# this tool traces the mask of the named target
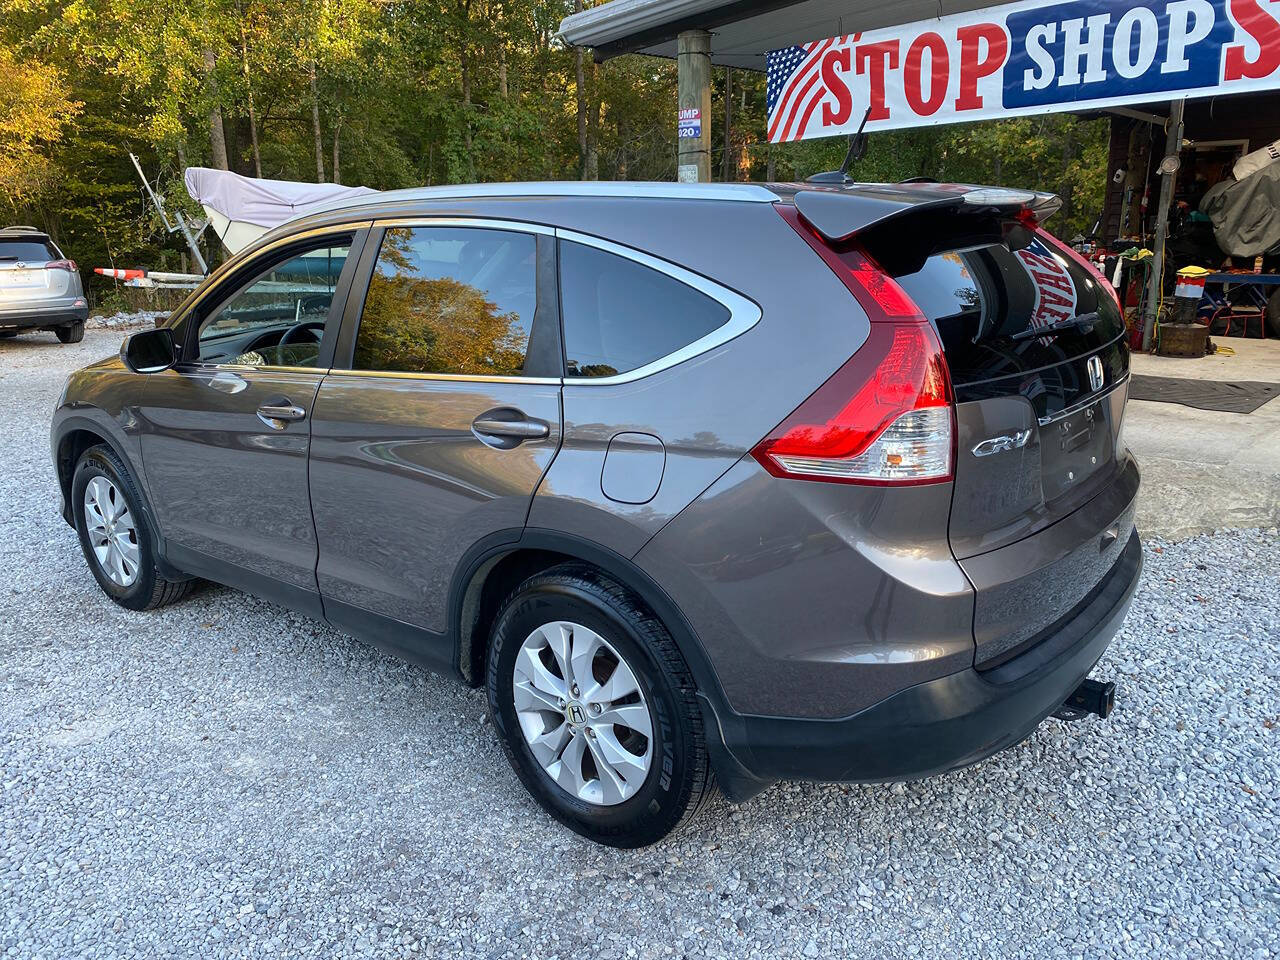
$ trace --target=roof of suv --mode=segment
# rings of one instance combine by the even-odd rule
[[[567,181],[559,182],[517,182],[432,186],[371,193],[364,196],[346,197],[306,208],[265,235],[273,239],[305,222],[326,225],[349,215],[374,218],[383,215],[403,215],[408,210],[442,201],[484,201],[539,198],[544,199],[574,198],[675,201],[722,201],[751,204],[794,204],[806,221],[829,242],[840,242],[874,225],[883,224],[912,212],[987,214],[1009,217],[1028,207],[1041,219],[1056,210],[1060,200],[1051,194],[1005,188],[932,182],[876,183],[682,183],[623,181]]]
[[[488,199],[527,197],[614,197],[640,199],[691,199],[768,203],[777,202],[781,197],[765,185],[745,183],[712,183],[690,184],[651,181],[541,181],[427,186],[377,192],[354,198],[347,197],[308,207],[289,220],[297,220],[310,215],[338,210],[359,210],[367,207],[389,205],[400,206],[437,200]]]
[[[388,206],[400,207],[434,201],[540,197],[544,198],[565,197],[730,201],[756,203],[790,202],[798,195],[813,193],[825,196],[828,204],[838,197],[877,201],[902,206],[939,202],[954,204],[968,194],[972,203],[982,194],[983,201],[1004,205],[1046,200],[1047,194],[959,184],[912,182],[896,184],[850,182],[843,184],[775,183],[707,183],[689,184],[651,181],[543,181],[429,186],[377,192],[355,198],[347,197],[309,207],[284,223],[323,213]]]
[[[48,234],[38,228],[31,226],[16,225],[0,228],[0,239],[18,240],[50,240]]]

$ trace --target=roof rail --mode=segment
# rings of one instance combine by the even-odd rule
[[[738,183],[709,183],[689,184],[649,181],[548,181],[544,182],[512,182],[421,187],[386,191],[310,206],[293,219],[316,213],[386,204],[403,204],[421,201],[479,199],[514,197],[604,197],[666,199],[690,199],[766,203],[776,203],[780,198],[776,193],[761,184]]]

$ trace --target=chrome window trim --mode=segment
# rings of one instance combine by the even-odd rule
[[[484,218],[451,216],[447,215],[436,217],[426,213],[419,215],[375,219],[373,223],[375,227],[388,229],[422,227],[467,228],[492,229],[552,236],[555,232],[553,228],[540,224],[523,221],[488,217]]]
[[[206,280],[203,289],[198,288],[190,302],[184,305],[180,315],[175,314],[171,319],[172,325],[187,319],[217,290],[224,286],[225,275],[229,276],[262,254],[267,254],[283,246],[329,234],[346,234],[369,228],[373,222],[370,218],[313,228],[279,237],[258,247],[251,247],[234,256],[216,269]]]
[[[327,372],[327,376],[353,378],[371,378],[405,380],[418,380],[448,382],[513,383],[560,385],[563,379],[551,377],[529,377],[516,375],[427,373],[407,371],[378,371],[333,368]]]
[[[181,374],[186,375],[225,372],[237,374],[242,372],[305,373],[323,376],[330,372],[330,368],[299,366],[220,363],[209,363],[197,360],[181,362],[172,369]]]
[[[603,386],[630,383],[650,376],[706,353],[731,341],[755,326],[762,317],[762,310],[755,302],[717,283],[675,264],[636,249],[594,236],[558,227],[555,231],[556,239],[578,243],[633,261],[661,273],[706,295],[729,310],[729,318],[725,323],[696,340],[675,351],[632,370],[606,377],[564,377],[564,385]]]
[[[1105,398],[1129,381],[1131,373],[1127,372],[1105,388],[1092,394],[1064,409],[1048,416],[1038,418],[1038,425],[1042,427],[1074,414]]]

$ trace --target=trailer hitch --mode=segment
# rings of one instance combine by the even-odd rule
[[[1058,709],[1053,713],[1054,717],[1067,721],[1078,721],[1091,713],[1105,720],[1113,710],[1116,684],[1113,682],[1100,682],[1086,678]]]

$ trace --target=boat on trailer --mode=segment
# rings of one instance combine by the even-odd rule
[[[204,269],[204,262],[195,238],[205,229],[212,229],[229,253],[234,255],[283,222],[325,204],[375,193],[372,188],[329,183],[309,183],[249,177],[220,169],[193,167],[186,168],[184,182],[190,196],[203,207],[207,220],[193,235],[177,212],[178,226],[170,226],[161,198],[152,190],[135,157],[131,155],[140,177],[171,233],[181,229],[199,266]],[[127,286],[175,289],[194,289],[206,275],[154,271],[143,268],[96,267],[95,273],[121,281]]]
[[[199,167],[188,167],[184,179],[189,195],[203,206],[210,226],[230,253],[237,253],[271,229],[293,217],[321,205],[375,193],[371,188],[330,183],[309,183],[248,177],[229,171]]]

